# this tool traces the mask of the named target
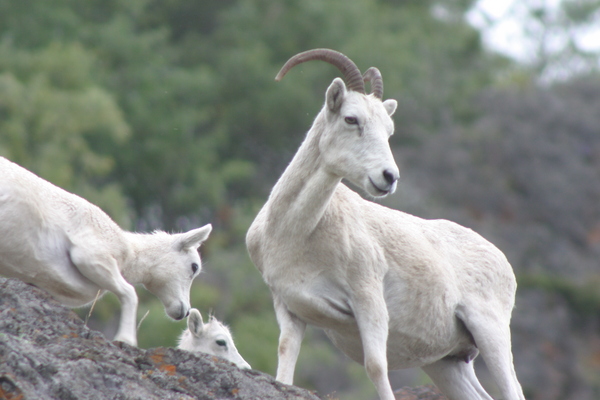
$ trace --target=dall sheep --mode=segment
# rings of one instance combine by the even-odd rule
[[[209,224],[182,234],[169,234],[162,232],[151,234],[138,234],[124,231],[99,208],[91,203],[48,182],[5,158],[0,157],[0,275],[17,278],[46,290],[61,303],[71,307],[84,306],[109,290],[117,296],[122,306],[120,322],[115,339],[136,346],[136,318],[138,299],[133,285],[142,284],[161,300],[169,317],[179,320],[187,316],[190,309],[189,296],[192,281],[201,271],[201,260],[197,249],[208,237],[212,228]]]
[[[395,191],[399,173],[387,140],[395,131],[391,117],[397,106],[396,100],[382,100],[383,86],[381,75],[376,68],[370,68],[364,76],[352,61],[342,54],[328,49],[317,49],[297,54],[284,65],[275,80],[281,79],[294,65],[311,60],[323,60],[336,66],[345,76],[348,87],[341,78],[335,78],[327,90],[324,104],[298,151],[272,190],[268,199],[248,230],[246,241],[249,254],[271,291],[280,332],[276,379],[291,385],[306,323],[321,327],[336,346],[352,359],[363,365],[382,400],[394,400],[387,371],[420,366],[448,398],[456,400],[491,399],[476,378],[472,360],[481,353],[505,400],[525,399],[513,367],[509,324],[514,303],[516,283],[512,268],[501,251],[473,231],[446,220],[426,220],[365,200],[340,182],[344,178],[374,197],[382,197]],[[364,81],[370,81],[372,93],[365,94]]]
[[[179,339],[178,348],[192,352],[200,352],[209,354],[223,358],[235,364],[240,368],[245,369],[250,369],[251,367],[242,357],[239,353],[234,343],[230,330],[221,322],[211,315],[207,323],[203,322],[200,312],[196,309],[192,308],[188,317],[187,324],[187,329],[185,329]]]

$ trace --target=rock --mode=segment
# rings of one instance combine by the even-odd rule
[[[51,298],[46,292],[17,280],[0,278],[0,399],[60,399],[64,400],[99,399],[156,400],[219,399],[298,399],[319,400],[318,396],[309,391],[277,382],[273,377],[255,370],[241,370],[231,363],[211,355],[197,355],[181,350],[169,348],[140,349],[120,342],[109,342],[98,332],[88,329],[77,315]]]
[[[0,399],[50,399],[73,400],[101,399],[154,400],[198,400],[210,399],[263,400],[276,399],[281,400],[322,399],[310,391],[278,382],[271,376],[256,370],[241,370],[232,363],[214,356],[193,354],[185,351],[171,348],[140,349],[121,342],[109,342],[101,333],[89,329],[75,313],[57,302],[43,290],[14,279],[0,278]],[[432,384],[413,388],[403,388],[396,392],[397,400],[445,400],[443,396]]]
[[[413,388],[409,387],[404,387],[394,392],[396,400],[448,400],[439,390],[436,386],[432,385],[424,385]]]

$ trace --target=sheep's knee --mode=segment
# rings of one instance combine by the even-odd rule
[[[375,382],[380,381],[383,377],[387,382],[387,372],[388,374],[386,363],[376,359],[370,358],[372,359],[366,359],[364,366],[366,370],[367,374],[371,380]]]
[[[367,358],[364,364],[368,377],[375,386],[381,400],[391,400],[395,399],[388,377],[387,363],[386,359],[381,360],[373,358]]]
[[[290,340],[285,338],[280,340],[278,347],[278,353],[279,357],[285,357],[290,352],[290,348],[289,344]]]

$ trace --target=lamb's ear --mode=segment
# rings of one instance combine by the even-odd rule
[[[196,308],[192,308],[188,317],[187,323],[189,331],[195,336],[200,336],[203,330],[204,326],[201,314]]]
[[[391,116],[395,113],[397,106],[397,101],[393,99],[388,99],[383,102],[383,104],[389,116]]]
[[[326,94],[326,103],[330,111],[336,113],[340,110],[347,92],[345,84],[341,78],[335,78],[332,83],[328,88]]]
[[[175,248],[180,251],[199,247],[201,243],[205,241],[208,237],[212,229],[212,225],[210,224],[205,225],[205,226],[183,233],[175,235],[176,237],[174,244]]]

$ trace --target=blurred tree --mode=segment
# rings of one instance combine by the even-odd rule
[[[317,64],[306,64],[291,72],[282,83],[273,82],[276,72],[291,55],[303,50],[319,47],[335,48],[347,54],[364,70],[374,64],[382,71],[387,90],[386,96],[398,98],[400,106],[396,119],[400,122],[394,142],[430,134],[453,119],[463,120],[474,117],[468,100],[483,87],[490,84],[506,65],[506,60],[489,55],[483,51],[478,33],[467,24],[462,16],[471,3],[467,1],[443,2],[405,2],[394,4],[374,0],[321,2],[316,0],[287,1],[243,0],[220,12],[219,24],[207,45],[215,56],[214,70],[218,71],[217,82],[219,102],[223,105],[218,123],[231,137],[226,153],[259,163],[256,188],[266,184],[269,189],[295,150],[322,104],[326,87],[338,73],[333,67]]]
[[[223,202],[229,183],[246,180],[254,172],[250,162],[221,156],[220,151],[228,139],[227,133],[219,129],[207,130],[218,113],[218,105],[211,94],[216,90],[212,68],[199,64],[184,67],[179,65],[180,51],[168,41],[173,27],[167,25],[168,19],[159,24],[152,24],[152,15],[157,15],[155,5],[145,0],[131,1],[91,1],[84,3],[68,0],[51,3],[29,0],[22,2],[1,2],[0,37],[14,47],[35,49],[57,43],[76,42],[94,57],[95,66],[93,82],[114,97],[118,110],[126,118],[131,137],[126,145],[109,146],[116,163],[111,171],[110,179],[120,182],[137,215],[137,225],[144,229],[163,228],[187,228],[211,217],[215,208]]]
[[[478,34],[461,17],[473,2],[468,0],[413,2],[363,0],[354,2],[306,0],[281,1],[249,0],[187,3],[180,1],[123,0],[78,2],[67,0],[50,3],[32,0],[17,2],[0,1],[0,34],[4,41],[18,47],[37,48],[56,42],[76,42],[95,58],[94,84],[112,94],[132,133],[128,144],[110,147],[116,163],[110,177],[121,184],[137,215],[139,228],[186,228],[212,218],[227,215],[226,209],[241,199],[263,198],[307,130],[321,104],[326,86],[337,73],[333,68],[314,65],[303,67],[301,82],[295,70],[284,82],[276,84],[272,78],[288,56],[312,47],[333,47],[349,54],[363,70],[375,64],[383,71],[389,96],[399,98],[401,105],[397,118],[403,122],[396,137],[414,139],[453,119],[472,118],[467,99],[492,80],[503,62],[482,52]]]
[[[0,154],[5,156],[67,190],[80,194],[109,212],[121,225],[128,226],[132,223],[120,183],[108,180],[108,176],[114,169],[116,161],[110,149],[126,142],[130,133],[129,127],[111,94],[93,82],[95,58],[77,43],[69,44],[52,43],[47,47],[40,50],[17,50],[6,42],[0,43]]]

